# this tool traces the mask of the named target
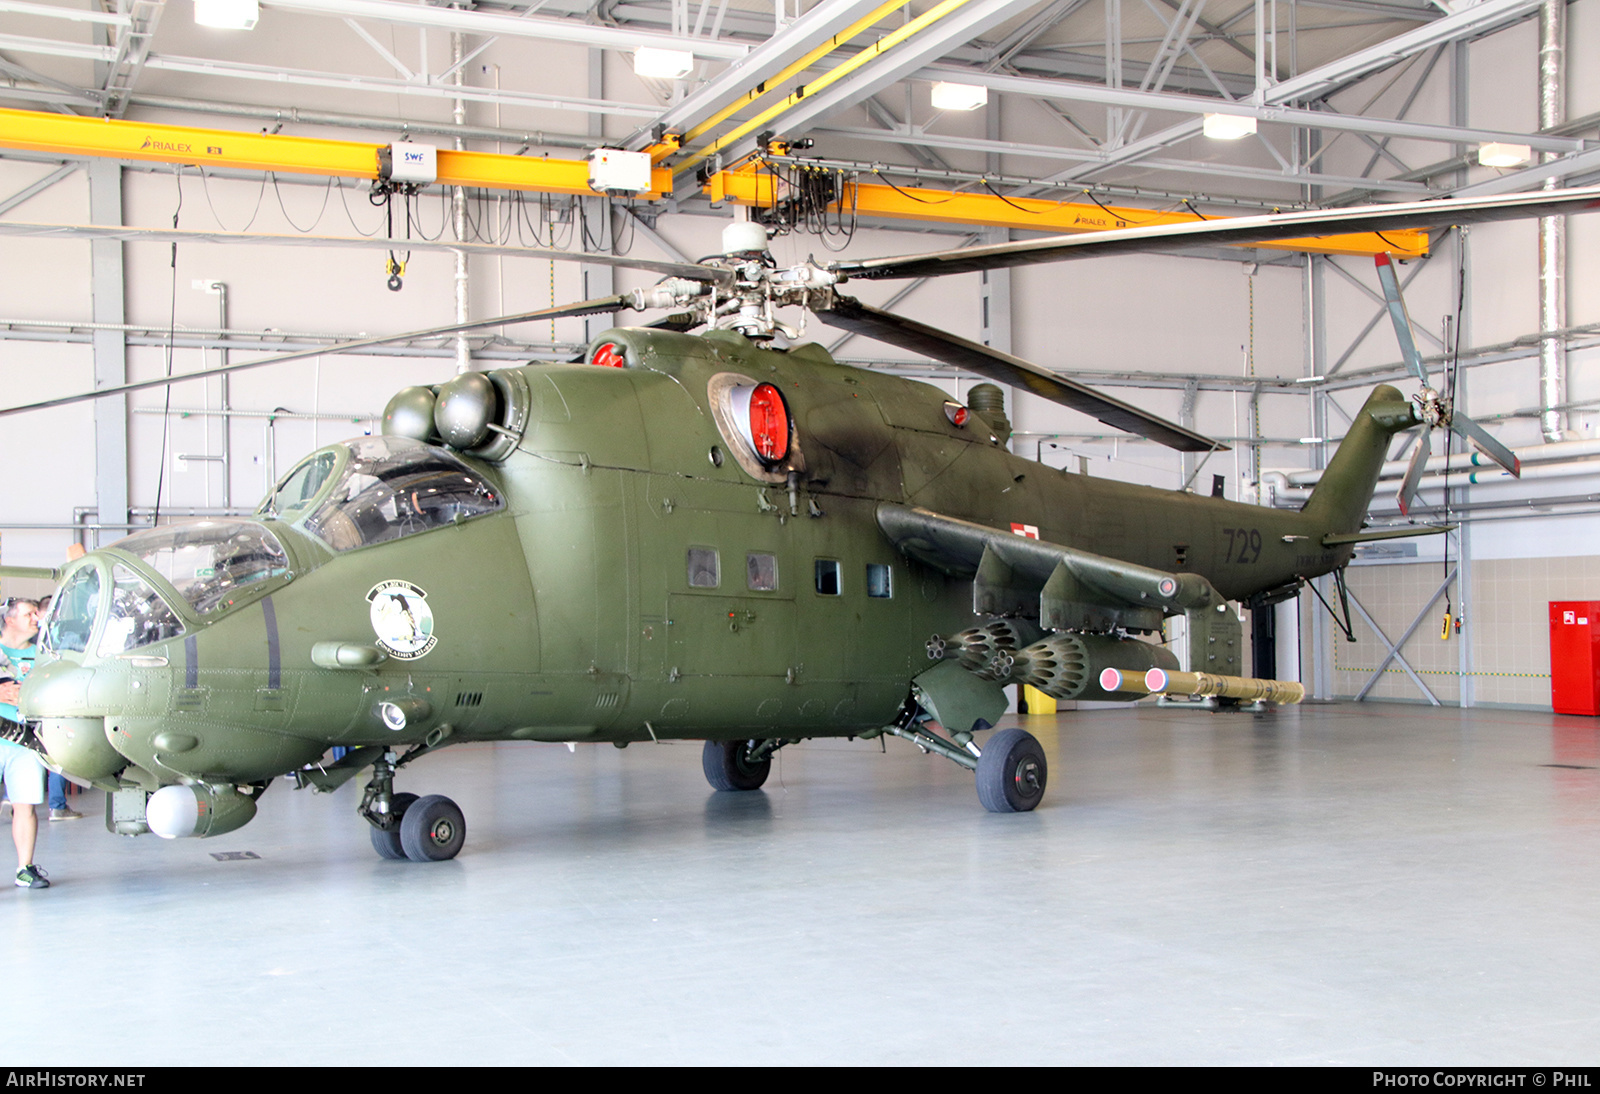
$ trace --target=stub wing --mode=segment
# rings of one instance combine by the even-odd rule
[[[1163,617],[1224,601],[1207,580],[1196,574],[1171,574],[1074,548],[1025,537],[923,509],[885,503],[876,510],[879,527],[898,550],[909,558],[947,574],[972,578],[974,612],[981,615],[1018,616],[1037,620],[1045,629],[1105,632],[1120,628],[1137,631],[1158,630]]]

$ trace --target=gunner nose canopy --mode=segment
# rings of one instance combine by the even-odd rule
[[[99,656],[111,656],[183,634],[184,624],[172,607],[174,594],[201,617],[228,609],[246,587],[287,574],[289,560],[278,538],[258,523],[246,521],[203,521],[142,531],[116,542],[112,547],[135,557],[165,580],[165,590],[114,556],[98,556],[98,560],[75,570],[53,602],[51,612],[42,629],[42,645],[53,652],[92,652]]]

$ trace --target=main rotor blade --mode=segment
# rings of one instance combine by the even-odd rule
[[[698,281],[731,282],[733,273],[724,269],[674,261],[493,244],[365,237],[254,233],[51,223],[36,223],[0,220],[0,235],[36,238],[85,239],[106,239],[124,242],[180,242],[372,249],[397,251],[463,252],[470,254],[576,262],[633,269]]]
[[[922,277],[1114,255],[1144,253],[1175,253],[1203,246],[1258,243],[1324,235],[1445,226],[1578,213],[1600,208],[1600,186],[1482,198],[1451,199],[1326,210],[1313,210],[1066,235],[892,258],[834,262],[828,268],[843,277],[874,279]]]
[[[1392,261],[1386,252],[1375,256],[1376,268],[1386,303],[1405,364],[1416,378],[1426,387],[1431,386],[1415,341],[1414,333],[1408,311],[1405,306]]]
[[[1467,439],[1488,457],[1513,476],[1520,478],[1520,460],[1510,449],[1487,432],[1477,423],[1463,414],[1452,412],[1449,421],[1449,428]]]
[[[1397,500],[1402,515],[1409,515],[1412,504],[1418,491],[1421,478],[1430,455],[1431,425],[1424,422],[1417,440],[1414,453],[1398,491]]]
[[[850,297],[836,296],[833,307],[821,313],[830,324],[901,347],[913,349],[933,358],[1032,393],[1091,416],[1112,427],[1139,435],[1180,451],[1226,451],[1227,446],[1029,362],[929,326],[870,307]]]
[[[436,337],[490,327],[618,311],[633,307],[633,294],[627,293],[523,313],[372,338],[346,341],[269,357],[144,381],[129,383],[85,393],[0,409],[0,417],[63,406],[118,395],[329,354],[341,354],[403,341]]]

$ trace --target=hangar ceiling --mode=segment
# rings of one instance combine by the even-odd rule
[[[1576,184],[1600,171],[1590,118],[1539,131],[1532,115],[1521,128],[1475,128],[1466,117],[1463,68],[1450,47],[1536,15],[1538,0],[1425,3],[1419,0],[922,0],[901,6],[865,0],[678,0],[592,4],[571,0],[443,5],[384,0],[263,0],[254,30],[222,31],[195,25],[189,0],[0,0],[0,104],[93,116],[152,116],[209,126],[225,114],[292,132],[316,124],[413,134],[424,141],[445,134],[536,151],[610,144],[647,149],[664,130],[685,134],[683,149],[669,158],[679,201],[699,195],[702,168],[731,165],[765,147],[764,137],[815,142],[803,155],[845,169],[875,170],[889,182],[1058,199],[1085,190],[1170,206],[1185,198],[1244,208],[1411,198],[1460,190],[1468,157],[1484,142],[1516,143],[1560,161],[1507,172],[1487,185],[1500,190],[1527,189],[1557,172]],[[682,80],[638,77],[630,59],[640,46],[693,53],[694,67]],[[986,88],[989,107],[969,113],[933,109],[928,89],[937,80]],[[1256,120],[1257,134],[1228,142],[1202,136],[1203,118],[1213,112]]]

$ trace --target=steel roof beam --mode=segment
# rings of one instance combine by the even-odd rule
[[[993,91],[1037,98],[1093,103],[1198,116],[1195,121],[1182,123],[1199,132],[1198,115],[1217,113],[1254,117],[1263,122],[1447,143],[1511,142],[1530,145],[1534,150],[1566,154],[1584,150],[1590,143],[1580,138],[1479,129],[1348,115],[1274,105],[1259,105],[1168,93],[1109,88],[1103,85],[1052,81],[939,67],[912,74],[917,78],[931,80],[948,79],[984,85]],[[1121,159],[1120,153],[1110,153],[1105,159]],[[1163,145],[1177,142],[1178,137],[1163,141]]]
[[[990,58],[983,67],[992,71],[1010,62],[1012,56],[1021,52],[1039,36],[1073,14],[1087,4],[1090,0],[1055,0],[1034,15],[989,50]]]
[[[165,0],[133,0],[128,6],[128,23],[117,27],[114,49],[115,55],[103,79],[104,111],[108,117],[121,117],[127,106],[127,98],[135,85],[149,54],[150,45],[165,6]]]
[[[386,77],[366,77],[292,69],[271,65],[258,65],[152,54],[144,64],[148,69],[261,81],[270,83],[334,88],[343,90],[406,95],[581,112],[631,118],[654,118],[659,110],[640,104],[463,86],[446,83],[426,83]]]
[[[794,102],[788,111],[772,119],[768,128],[783,134],[802,134],[811,126],[908,77],[961,44],[973,40],[1027,6],[1024,0],[973,0],[894,47],[857,72],[815,94],[808,94]],[[745,136],[721,149],[724,160],[730,162],[757,150],[756,136]]]
[[[751,48],[743,44],[618,27],[592,25],[572,20],[504,15],[487,12],[402,3],[391,0],[264,0],[264,7],[311,14],[369,19],[388,23],[429,27],[467,34],[514,37],[558,41],[619,50],[630,50],[645,46],[687,51],[706,59],[732,61],[746,56]]]
[[[1541,0],[1482,0],[1478,4],[1269,87],[1261,95],[1263,107],[1322,97],[1346,84],[1441,43],[1487,32],[1536,12]],[[1061,181],[1080,178],[1098,171],[1135,161],[1200,134],[1202,121],[1199,117],[1186,120],[1108,155],[1103,163],[1092,167],[1072,169],[1063,174]],[[1524,138],[1518,138],[1516,143],[1528,143]]]
[[[838,134],[873,141],[943,148],[1027,158],[1054,159],[1096,164],[1105,158],[1105,154],[1095,150],[1061,148],[1056,146],[1022,145],[1015,142],[992,142],[977,138],[946,137],[922,132],[907,134],[852,127],[818,126],[815,131]],[[1146,158],[1140,161],[1145,166],[1168,171],[1300,185],[1310,181],[1348,186],[1361,186],[1373,192],[1402,193],[1425,196],[1434,192],[1420,182],[1377,180],[1321,174],[1283,172],[1272,169],[1193,161]],[[1030,193],[1046,188],[1042,183],[1025,189]],[[1063,188],[1073,183],[1059,183]]]
[[[878,4],[881,0],[823,0],[780,33],[774,35],[727,69],[687,95],[684,100],[662,112],[654,122],[668,130],[687,131],[776,74],[811,50],[859,19]],[[624,147],[641,148],[653,142],[647,129],[642,129],[624,142]]]
[[[62,7],[52,4],[34,3],[23,0],[0,0],[0,13],[8,13],[62,19],[77,22],[86,22],[127,28],[132,22],[128,14]]]

